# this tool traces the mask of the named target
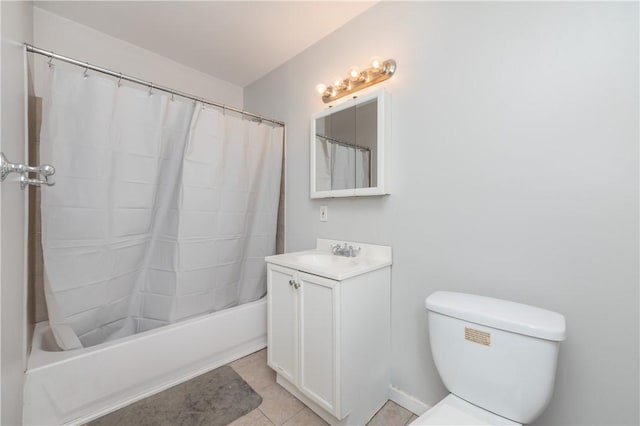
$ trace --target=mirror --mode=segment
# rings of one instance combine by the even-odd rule
[[[388,193],[385,183],[385,159],[389,144],[386,134],[388,127],[385,123],[386,93],[383,89],[364,96],[356,98],[314,115],[311,120],[311,198],[342,197],[351,196],[380,195]]]

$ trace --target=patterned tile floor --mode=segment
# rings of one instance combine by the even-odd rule
[[[282,387],[276,383],[276,373],[266,365],[266,348],[229,364],[264,400],[260,406],[231,424],[236,426],[323,426],[328,424]],[[388,401],[369,422],[367,426],[404,426],[418,418],[407,410],[392,402]]]

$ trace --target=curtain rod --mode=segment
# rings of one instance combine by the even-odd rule
[[[214,102],[183,92],[162,86],[118,72],[84,62],[33,46],[29,44],[25,44],[27,52],[34,53],[49,57],[50,60],[54,59],[82,67],[86,69],[109,75],[120,80],[124,80],[148,87],[153,90],[156,90],[189,99],[226,110],[231,111],[255,118],[261,121],[267,121],[283,127],[286,126],[284,122],[262,116],[222,104]]]
[[[316,136],[327,141],[328,142],[332,143],[349,148],[352,148],[361,150],[366,151],[370,151],[370,148],[366,147],[357,146],[357,145],[334,138],[319,134],[316,134]]]

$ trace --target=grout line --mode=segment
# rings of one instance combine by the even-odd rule
[[[412,414],[412,415],[409,419],[405,424],[405,426],[409,425],[409,424],[414,421],[419,417],[414,414]]]
[[[295,417],[307,408],[309,408],[308,407],[302,403],[302,408],[298,411],[293,414],[288,418],[281,423],[281,426],[283,426],[285,425]]]
[[[267,420],[270,424],[275,426],[275,425],[267,415],[259,408],[257,408],[258,412],[259,410],[260,412]]]

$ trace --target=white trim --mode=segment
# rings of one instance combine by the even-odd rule
[[[410,411],[416,415],[420,416],[433,407],[421,401],[415,397],[404,392],[393,386],[389,386],[389,399],[404,408]]]
[[[283,218],[283,237],[283,253],[287,253],[287,231],[288,227],[287,220],[288,215],[287,214],[288,194],[287,187],[287,174],[288,170],[287,161],[287,128],[286,123],[283,127],[283,147],[282,170],[282,175],[281,185],[283,186],[282,191],[284,195]],[[276,229],[276,239],[277,237],[277,227]]]
[[[29,348],[29,342],[27,340],[29,324],[28,317],[28,252],[29,230],[29,198],[30,186],[23,190],[24,219],[23,230],[23,280],[21,284],[22,292],[22,350],[23,354],[22,359],[22,371],[26,372],[28,360]],[[29,92],[28,88],[29,80],[29,66],[26,46],[24,46],[23,64],[24,70],[23,88],[24,102],[24,154],[25,164],[28,164],[29,158]]]

